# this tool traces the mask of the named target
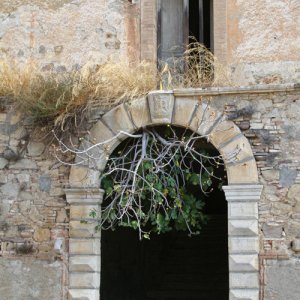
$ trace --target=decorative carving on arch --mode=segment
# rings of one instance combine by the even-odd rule
[[[122,132],[133,133],[144,126],[153,125],[169,124],[188,128],[207,138],[220,153],[223,157],[228,177],[228,186],[224,187],[225,195],[228,202],[228,231],[230,286],[230,299],[241,299],[259,300],[259,281],[258,258],[259,245],[258,232],[258,204],[263,186],[258,185],[258,177],[256,163],[249,143],[240,130],[232,121],[227,120],[223,113],[214,109],[206,102],[200,100],[196,97],[175,97],[172,91],[153,91],[146,97],[134,100],[130,103],[121,104],[104,115],[93,127],[88,138],[94,144],[110,141],[101,147],[91,149],[91,156],[95,150],[97,159],[90,162],[87,155],[84,165],[71,166],[69,182],[70,188],[66,190],[67,200],[70,204],[70,238],[69,295],[70,299],[99,299],[100,271],[100,234],[96,234],[93,230],[80,223],[80,218],[88,217],[88,209],[100,206],[104,192],[100,188],[99,178],[106,165],[107,159],[112,152],[126,136]],[[83,158],[78,157],[77,161]]]

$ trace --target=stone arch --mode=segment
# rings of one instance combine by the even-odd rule
[[[69,180],[70,188],[66,189],[67,200],[70,205],[70,249],[69,278],[69,299],[99,299],[100,273],[100,233],[94,233],[94,226],[82,225],[79,219],[87,217],[90,210],[101,205],[103,192],[100,188],[99,178],[106,165],[107,158],[121,141],[126,137],[121,132],[132,133],[145,126],[152,125],[170,124],[188,128],[206,137],[223,156],[228,178],[228,186],[224,187],[225,195],[228,202],[228,235],[229,257],[230,299],[259,299],[258,253],[259,249],[258,230],[258,203],[262,188],[258,183],[258,177],[256,163],[249,143],[240,130],[232,121],[228,121],[222,112],[215,110],[208,103],[200,101],[197,96],[189,97],[175,97],[173,91],[153,91],[146,97],[137,99],[128,104],[121,104],[104,115],[93,127],[88,138],[94,143],[112,140],[105,148],[94,150],[99,158],[96,162],[87,162],[83,165],[72,166]],[[237,152],[236,156],[231,155],[233,151]],[[114,138],[118,134],[118,139]]]

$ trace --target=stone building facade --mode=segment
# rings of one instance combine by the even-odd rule
[[[90,134],[98,141],[106,140],[121,131],[133,132],[144,125],[157,124],[171,124],[188,127],[201,134],[209,134],[211,143],[225,156],[233,147],[241,149],[235,162],[225,161],[229,184],[224,189],[228,207],[228,228],[230,291],[230,299],[259,299],[263,300],[299,299],[300,253],[300,124],[299,55],[300,6],[296,0],[257,1],[213,0],[213,50],[217,57],[231,68],[235,86],[226,88],[189,89],[153,92],[143,99],[135,100],[129,107],[123,104],[102,115],[90,116]],[[87,216],[90,209],[101,205],[102,192],[99,186],[99,175],[105,164],[105,156],[99,159],[96,166],[71,167],[58,162],[51,142],[37,140],[30,136],[32,128],[30,120],[24,119],[2,99],[4,104],[0,114],[0,247],[1,299],[99,299],[101,249],[100,244],[100,233],[95,233],[93,228],[80,223],[80,219]],[[29,60],[35,62],[44,70],[52,69],[58,72],[78,67],[88,61],[101,63],[109,56],[116,60],[125,59],[130,63],[146,60],[157,63],[157,13],[156,1],[80,0],[76,1],[62,0],[48,1],[26,0],[20,1],[3,1],[0,5],[0,57],[8,56],[22,64]],[[196,119],[201,117],[203,105],[207,106],[210,112],[205,126],[197,127]],[[158,114],[153,107],[154,102],[163,102],[167,108]]]

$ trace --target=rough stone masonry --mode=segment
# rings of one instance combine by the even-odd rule
[[[214,0],[214,51],[218,58],[229,66],[236,86],[240,87],[177,91],[174,96],[184,98],[187,102],[195,97],[209,102],[211,106],[234,122],[249,141],[254,155],[263,191],[258,207],[259,219],[259,242],[260,298],[266,300],[298,300],[300,293],[299,282],[300,268],[300,92],[298,83],[300,78],[299,57],[300,6],[298,0],[254,1]],[[4,97],[1,101],[0,126],[0,289],[0,299],[67,299],[69,287],[69,265],[70,207],[66,200],[65,188],[69,183],[70,168],[56,161],[51,140],[36,138],[31,135],[33,129],[31,121],[19,115]],[[45,71],[62,72],[78,68],[87,62],[100,63],[108,59],[127,61],[131,63],[145,59],[156,62],[156,9],[154,0],[127,1],[123,0],[3,0],[0,4],[0,59],[12,59],[18,64],[34,63]],[[90,117],[90,125],[97,122],[101,115],[96,113]],[[89,265],[85,262],[92,269],[101,269],[98,265]]]
[[[299,173],[300,145],[299,123],[300,109],[300,91],[293,85],[280,85],[236,89],[232,88],[199,90],[197,94],[204,101],[208,101],[213,108],[225,113],[229,120],[233,120],[250,142],[259,173],[259,181],[264,187],[262,197],[259,202],[260,256],[260,286],[264,299],[283,299],[282,295],[288,294],[290,299],[298,299],[299,285],[293,283],[299,275],[300,235],[300,177]],[[68,282],[67,278],[68,274],[69,207],[65,199],[64,187],[68,186],[69,168],[56,160],[47,141],[36,141],[29,138],[30,124],[11,111],[8,105],[7,111],[0,114],[1,143],[0,208],[1,266],[5,267],[7,276],[23,282],[22,296],[38,300],[43,292],[41,281],[45,284],[49,280],[58,287],[52,300],[66,297]],[[8,299],[19,299],[17,294],[13,295],[14,285],[5,286],[4,292]],[[38,265],[50,269],[46,277],[39,276],[33,269]],[[31,280],[40,280],[34,284],[37,290],[33,291],[26,288],[25,281],[30,285]],[[186,101],[196,93],[184,90],[176,93],[185,93]]]

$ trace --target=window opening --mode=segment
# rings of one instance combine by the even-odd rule
[[[212,17],[213,5],[212,0],[158,0],[158,61],[167,61],[182,56],[187,44],[194,41],[189,37],[194,37],[199,42],[205,45],[208,49],[212,50],[213,47],[212,42]]]

